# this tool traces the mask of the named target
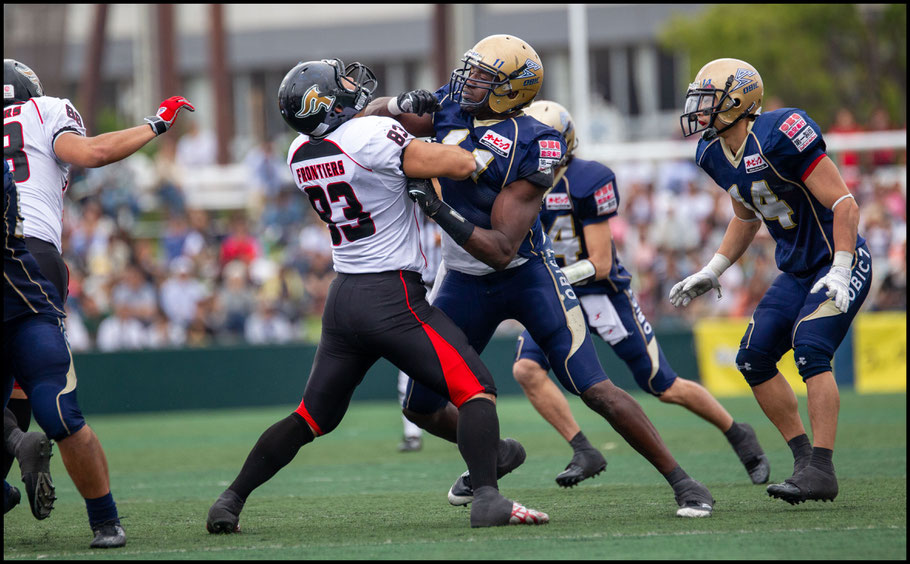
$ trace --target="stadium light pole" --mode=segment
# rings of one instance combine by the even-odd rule
[[[573,85],[572,92],[572,112],[578,137],[582,144],[593,142],[589,135],[590,131],[590,97],[588,43],[587,34],[586,8],[585,4],[571,4],[567,5],[568,13],[569,50],[570,64],[570,74]]]

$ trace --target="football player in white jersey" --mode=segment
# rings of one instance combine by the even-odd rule
[[[278,89],[279,109],[286,122],[300,134],[289,147],[288,162],[293,178],[330,231],[336,279],[332,282],[322,317],[322,334],[300,407],[262,433],[235,480],[210,507],[206,525],[210,533],[231,533],[239,530],[239,515],[250,493],[287,465],[304,445],[336,428],[345,414],[354,390],[372,365],[383,357],[428,387],[447,397],[459,410],[458,447],[475,480],[475,499],[469,520],[472,527],[547,523],[549,516],[507,499],[497,491],[497,466],[518,467],[526,456],[517,440],[500,440],[493,378],[465,336],[445,314],[428,303],[420,274],[427,262],[421,246],[418,209],[407,196],[412,180],[446,176],[464,180],[476,171],[474,156],[458,147],[416,141],[396,120],[377,116],[354,118],[371,100],[378,84],[371,70],[357,62],[347,66],[337,59],[302,62],[289,71]]]
[[[70,165],[86,168],[100,167],[126,158],[172,126],[180,109],[195,110],[183,97],[172,97],[161,103],[156,115],[144,119],[148,123],[127,129],[88,137],[80,115],[69,100],[46,96],[36,73],[18,60],[4,59],[4,155],[18,187],[26,246],[37,261],[41,273],[54,285],[62,299],[66,299],[67,269],[61,255],[63,199]],[[110,490],[107,462],[99,440],[89,426],[83,423],[77,409],[69,415],[64,414],[63,431],[47,435],[56,441],[67,469],[81,495],[85,498],[90,525],[96,536],[91,545],[94,549],[125,546],[126,540]],[[76,381],[74,372],[63,390],[50,386],[40,387],[43,393],[67,395],[75,390]],[[26,419],[21,410],[14,420]],[[5,412],[5,426],[10,414]],[[32,407],[38,409],[37,400]]]

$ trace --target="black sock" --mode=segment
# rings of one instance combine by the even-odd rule
[[[594,448],[587,439],[584,435],[582,431],[580,431],[571,439],[570,444],[575,452],[582,450],[593,450]]]
[[[812,450],[810,465],[821,470],[834,473],[834,467],[832,459],[833,454],[833,450],[819,447],[813,447]]]
[[[244,501],[253,490],[267,481],[294,458],[301,447],[315,439],[314,434],[300,414],[293,413],[269,428],[262,434],[248,456],[238,476],[228,488],[233,491]]]
[[[467,465],[471,478],[471,483],[475,493],[480,487],[490,486],[497,490],[496,468],[499,445],[499,424],[495,406],[492,401],[482,398],[477,398],[464,403],[459,409],[457,436],[458,448]]]
[[[724,432],[725,436],[731,444],[735,445],[747,437],[746,431],[738,424],[734,421],[731,426],[728,430]]]
[[[674,489],[677,484],[682,481],[689,478],[688,474],[678,465],[672,471],[664,475],[665,478],[668,482]]]
[[[806,434],[805,433],[792,439],[787,443],[793,454],[795,461],[800,461],[805,458],[811,456],[812,452],[811,444]]]

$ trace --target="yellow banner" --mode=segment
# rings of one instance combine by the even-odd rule
[[[860,393],[885,393],[906,391],[907,375],[906,341],[907,335],[906,312],[877,312],[858,315],[854,322],[855,389]]]
[[[698,320],[693,328],[700,376],[703,385],[714,395],[718,397],[752,395],[751,390],[743,375],[736,367],[735,360],[741,340],[748,326],[749,318],[718,318]],[[784,354],[777,367],[789,383],[797,395],[806,395],[806,387],[798,373],[792,350]]]

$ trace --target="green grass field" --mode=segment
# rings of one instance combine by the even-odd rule
[[[714,517],[706,519],[676,519],[672,491],[660,475],[604,422],[575,398],[570,398],[573,411],[589,439],[604,452],[609,462],[606,472],[570,490],[560,489],[553,480],[570,459],[571,449],[522,397],[506,396],[499,401],[502,435],[519,438],[529,453],[526,463],[499,483],[504,495],[550,514],[548,526],[470,529],[468,509],[449,506],[445,493],[464,468],[456,447],[433,437],[425,438],[423,451],[403,454],[395,451],[401,432],[400,412],[393,402],[354,403],[338,430],[303,448],[293,462],[251,495],[241,517],[242,535],[208,535],[203,527],[208,507],[235,476],[260,433],[295,407],[88,417],[107,451],[113,490],[129,542],[124,549],[92,552],[85,509],[56,452],[51,464],[59,498],[53,514],[44,521],[35,521],[23,503],[4,517],[4,559],[729,559],[906,559],[906,395],[859,395],[843,392],[835,460],[841,491],[834,503],[812,502],[795,506],[767,497],[764,486],[753,486],[721,433],[681,408],[636,395],[684,469],[710,487],[716,500]],[[789,477],[793,462],[788,448],[751,397],[722,400],[735,418],[753,424],[772,463],[772,481]],[[21,487],[15,465],[10,483]]]

